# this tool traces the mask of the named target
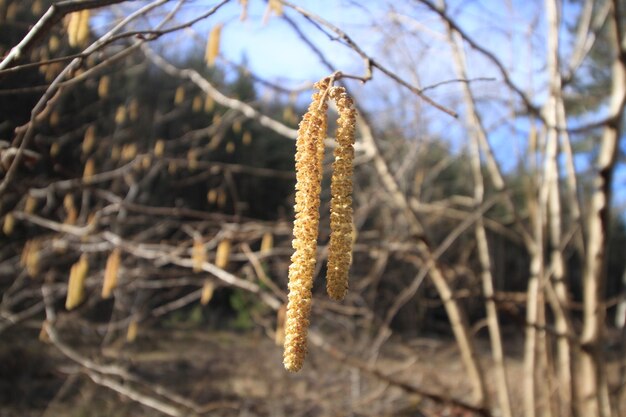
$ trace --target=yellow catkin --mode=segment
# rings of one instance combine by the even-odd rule
[[[183,87],[181,86],[177,88],[175,92],[174,103],[175,104],[177,105],[182,103],[184,101],[185,97],[185,91]]]
[[[84,136],[83,142],[82,143],[81,148],[83,155],[86,155],[90,153],[94,146],[95,142],[95,136],[96,138],[95,131],[95,127],[94,125],[90,125],[86,130]]]
[[[132,121],[136,121],[138,119],[139,115],[139,106],[138,102],[136,98],[134,98],[130,100],[128,111],[130,120]]]
[[[85,294],[85,282],[89,268],[88,259],[86,254],[82,254],[78,262],[71,267],[65,306],[67,310],[71,310],[77,307],[84,300]]]
[[[261,243],[260,252],[263,254],[267,253],[271,251],[273,247],[273,237],[272,233],[268,232],[267,232],[263,235]]]
[[[83,10],[80,12],[80,21],[76,35],[76,39],[77,45],[81,47],[85,45],[88,39],[89,35],[89,28],[90,10]]]
[[[243,133],[242,139],[242,143],[247,146],[251,144],[252,140],[252,136],[251,132],[247,131]]]
[[[356,115],[352,100],[347,94],[343,87],[333,87],[330,91],[330,98],[335,100],[339,114],[337,122],[337,146],[334,151],[335,160],[333,164],[333,172],[331,180],[331,205],[330,224],[331,232],[328,253],[327,282],[327,292],[332,299],[341,300],[345,297],[348,287],[348,273],[352,260],[353,231],[352,210],[352,184]]]
[[[160,139],[156,141],[154,148],[154,153],[156,157],[162,157],[164,153],[165,145],[165,141],[162,139]]]
[[[209,35],[206,47],[205,56],[205,62],[209,67],[213,67],[216,59],[219,54],[220,43],[222,24],[216,24],[212,29]]]
[[[214,99],[210,96],[206,96],[204,103],[204,111],[207,113],[209,113],[213,111],[215,107],[215,103]]]
[[[141,160],[141,168],[145,170],[149,170],[148,169],[151,165],[152,161],[151,157],[148,155],[144,155],[142,159]]]
[[[68,42],[71,47],[79,47],[84,45],[88,38],[89,32],[89,24],[90,10],[83,10],[69,14],[69,21],[67,30],[68,36]]]
[[[126,340],[129,343],[133,343],[136,339],[138,331],[138,323],[136,319],[132,319],[127,329]]]
[[[109,255],[107,259],[104,275],[103,285],[101,295],[102,299],[107,299],[112,295],[113,291],[117,286],[118,279],[118,275],[121,262],[121,252],[119,248],[115,248]]]
[[[222,116],[219,114],[217,113],[213,115],[212,124],[217,125],[219,125],[220,124],[222,120]]]
[[[40,266],[40,244],[39,240],[33,239],[26,242],[23,248],[20,259],[21,265],[25,268],[28,275],[33,278],[37,276],[39,272]]]
[[[190,170],[196,170],[198,167],[198,151],[195,149],[190,149],[187,154],[187,156],[188,166]]]
[[[105,75],[100,78],[98,86],[98,94],[99,98],[105,98],[107,97],[109,93],[110,81],[110,77],[106,75]]]
[[[231,154],[235,152],[235,143],[231,141],[230,141],[226,143],[225,149],[226,153]]]
[[[31,214],[33,213],[35,209],[37,204],[37,200],[33,197],[29,195],[26,199],[25,201],[24,210],[25,212]]]
[[[66,212],[66,217],[64,221],[65,224],[69,224],[71,225],[75,224],[78,216],[77,208],[75,207],[73,198],[71,194],[66,194],[64,198],[63,205]]]
[[[199,112],[202,110],[203,104],[202,99],[200,96],[196,96],[193,98],[192,105],[192,111],[195,113]]]
[[[201,272],[203,269],[203,265],[205,261],[206,263],[207,258],[206,251],[204,244],[200,238],[194,238],[192,250],[192,266],[194,272]]]
[[[231,241],[228,239],[224,239],[219,243],[217,248],[216,255],[215,265],[219,268],[224,269],[228,264],[230,256],[231,250]]]
[[[54,53],[55,52],[59,49],[60,43],[59,38],[55,35],[51,35],[48,41],[48,49],[51,50],[49,51]]]
[[[3,225],[3,231],[4,235],[9,236],[11,235],[14,229],[15,223],[15,219],[12,213],[7,213],[4,218]]]
[[[214,285],[213,281],[209,280],[205,280],[202,290],[201,297],[200,301],[202,305],[206,305],[209,303],[213,296],[214,292]]]
[[[122,105],[121,105],[117,107],[115,115],[115,123],[119,125],[125,123],[126,119],[126,108]]]
[[[233,133],[235,133],[237,135],[241,133],[242,127],[242,123],[240,120],[236,120],[235,122],[234,120],[232,127]]]
[[[268,2],[268,6],[271,11],[277,16],[282,16],[283,12],[283,6],[280,0],[269,0]]]
[[[294,251],[289,269],[289,289],[285,328],[285,338],[283,363],[286,369],[294,373],[301,369],[307,352],[307,338],[312,299],[312,289],[316,260],[321,184],[319,142],[325,139],[326,113],[327,107],[325,91],[328,87],[329,80],[325,79],[314,86],[318,89],[313,95],[313,100],[300,124],[296,144],[296,177],[295,216],[293,231],[294,238],[292,244]]]
[[[17,14],[18,10],[18,1],[14,1],[8,5],[5,16],[7,21],[13,21],[15,18]]]
[[[55,157],[59,154],[60,150],[60,144],[57,142],[55,142],[51,145],[49,153],[51,157]]]
[[[284,304],[277,310],[277,321],[275,335],[275,345],[279,346],[283,345],[285,341],[285,323],[286,307]]]
[[[215,204],[217,200],[218,196],[218,191],[215,189],[210,189],[207,193],[207,200],[209,204]]]
[[[90,183],[95,173],[95,163],[93,159],[94,158],[89,158],[85,164],[83,175],[83,181],[86,183]]]
[[[136,157],[138,151],[137,149],[137,145],[133,143],[130,144],[127,144],[122,147],[121,155],[121,159],[124,161],[128,161]]]

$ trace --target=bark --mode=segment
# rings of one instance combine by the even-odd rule
[[[475,231],[479,261],[481,268],[481,279],[487,316],[487,322],[490,338],[496,385],[496,389],[501,415],[505,417],[512,416],[504,359],[504,355],[496,304],[494,300],[494,289],[489,250],[486,232],[482,219],[476,222]],[[467,111],[467,123],[470,129],[472,157],[471,162],[474,181],[474,198],[477,206],[484,202],[484,180],[481,169],[479,135],[483,136],[486,141],[486,134],[477,111],[473,95],[468,83],[463,83],[464,100]],[[452,29],[448,25],[448,41],[452,48],[458,78],[467,79],[465,56],[459,43],[455,41]]]
[[[601,140],[597,163],[598,171],[594,180],[594,187],[587,226],[588,230],[588,240],[585,269],[583,276],[583,326],[581,338],[582,347],[579,359],[579,411],[581,416],[598,416],[607,417],[611,416],[611,408],[608,398],[608,389],[602,355],[603,335],[603,325],[607,307],[604,302],[604,289],[606,258],[606,250],[610,213],[612,177],[618,150],[618,143],[621,131],[621,119],[623,115],[626,96],[626,54],[622,32],[619,26],[620,2],[614,0],[611,23],[611,32],[616,48],[616,56],[612,66],[612,80],[609,110],[612,120],[605,126]]]

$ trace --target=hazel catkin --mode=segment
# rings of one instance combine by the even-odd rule
[[[331,204],[330,225],[331,231],[328,255],[327,276],[327,292],[332,299],[341,300],[345,297],[348,287],[348,271],[352,261],[352,182],[354,151],[354,141],[356,118],[356,113],[353,107],[353,103],[343,87],[333,87],[330,91],[330,97],[335,100],[339,114],[339,118],[337,122],[337,146],[334,151],[335,160],[333,164],[333,172],[331,180]]]
[[[287,370],[293,372],[300,370],[307,352],[307,337],[311,307],[313,278],[315,268],[319,219],[320,194],[321,190],[320,159],[324,154],[320,150],[320,143],[325,137],[327,102],[325,93],[328,87],[329,79],[325,79],[315,85],[317,91],[313,95],[313,100],[300,124],[296,144],[296,177],[295,218],[293,229],[294,238],[292,244],[294,251],[289,269],[288,300],[285,324],[284,365]]]

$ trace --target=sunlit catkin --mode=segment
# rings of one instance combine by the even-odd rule
[[[228,264],[230,256],[231,250],[231,241],[228,239],[224,239],[219,243],[217,248],[216,255],[215,265],[219,268],[224,269]]]
[[[272,233],[268,232],[267,232],[265,233],[264,233],[262,238],[260,250],[261,254],[266,254],[272,250],[273,246],[273,237]]]
[[[24,211],[27,213],[32,214],[34,211],[37,205],[37,200],[33,197],[29,195],[26,198],[24,206]]]
[[[3,232],[5,236],[10,236],[13,232],[15,223],[15,219],[12,213],[7,213],[4,218],[3,225]]]
[[[98,86],[98,94],[99,98],[105,98],[108,96],[110,83],[110,77],[106,75],[100,78]]]
[[[82,254],[78,262],[72,266],[68,283],[68,288],[65,306],[67,310],[71,310],[78,306],[84,299],[85,295],[85,282],[87,275],[89,266],[87,256],[86,254]]]
[[[202,289],[200,303],[201,301],[201,305],[206,305],[209,303],[213,296],[214,292],[214,284],[212,280],[207,279],[204,283]]]
[[[115,115],[115,123],[119,125],[125,123],[126,119],[126,109],[123,105],[119,105],[117,109]]]
[[[328,256],[327,281],[327,292],[332,299],[341,300],[345,297],[348,287],[348,273],[352,260],[352,241],[353,237],[352,224],[352,182],[356,115],[352,100],[347,94],[343,87],[333,87],[330,91],[330,97],[335,100],[339,114],[339,118],[337,122],[337,146],[334,151],[335,160],[333,164],[333,172],[331,180],[331,204],[330,225],[331,231]]]
[[[65,218],[64,223],[72,225],[76,223],[78,215],[77,209],[76,209],[72,195],[68,193],[64,198],[63,204],[66,214]]]
[[[184,101],[185,97],[185,91],[183,87],[181,86],[177,88],[175,92],[174,104],[177,105],[181,104]]]
[[[289,269],[289,292],[285,325],[284,366],[289,371],[296,372],[300,370],[307,352],[307,338],[312,299],[313,276],[315,271],[319,217],[320,197],[321,187],[319,142],[324,140],[325,134],[327,104],[325,91],[328,87],[329,80],[325,79],[314,86],[319,90],[313,94],[312,101],[300,124],[296,144],[296,177],[295,216],[293,230],[294,238],[292,244],[294,251]]]
[[[67,31],[68,35],[68,42],[71,47],[80,47],[84,45],[88,38],[89,32],[89,25],[90,11],[88,9],[75,12],[70,14]]]
[[[26,242],[23,248],[21,255],[20,261],[22,265],[26,270],[27,274],[32,278],[34,278],[38,275],[40,268],[40,259],[41,245],[38,239],[33,239]]]
[[[195,113],[199,112],[202,110],[203,104],[202,99],[200,96],[196,96],[193,98],[192,105],[192,111]]]
[[[109,255],[105,267],[103,285],[101,295],[102,298],[105,299],[109,298],[112,294],[113,290],[117,287],[118,277],[119,270],[121,262],[121,252],[119,248],[115,248]]]
[[[203,270],[203,263],[207,261],[206,254],[206,250],[201,238],[194,238],[192,250],[192,267],[194,272],[199,272]]]
[[[132,319],[127,329],[126,340],[129,343],[133,343],[136,339],[138,331],[138,323],[136,319]]]
[[[93,159],[94,158],[89,158],[85,164],[85,165],[83,173],[83,181],[86,183],[90,183],[94,174],[95,174],[95,163]]]
[[[164,140],[160,139],[156,141],[154,148],[154,153],[156,157],[162,157],[164,152],[165,147],[165,143]]]
[[[95,125],[91,125],[86,129],[81,147],[82,154],[85,156],[89,154],[93,148],[95,143]]]
[[[218,24],[213,27],[209,35],[206,47],[205,56],[205,62],[209,67],[213,67],[216,59],[219,54],[220,40],[221,36],[222,24]]]

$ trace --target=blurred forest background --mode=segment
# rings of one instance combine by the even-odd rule
[[[244,1],[0,0],[0,296],[0,416],[266,416],[617,416],[626,414],[626,178],[623,122],[626,97],[626,5],[622,0],[470,1]],[[312,83],[339,70],[359,112],[354,183],[354,249],[348,297],[340,304],[325,297],[324,286],[333,139],[327,140],[315,292],[307,362],[299,374],[289,374],[282,367],[282,343],[294,200],[294,154],[298,123],[310,100]]]

